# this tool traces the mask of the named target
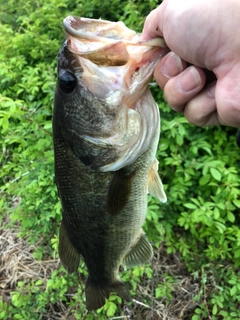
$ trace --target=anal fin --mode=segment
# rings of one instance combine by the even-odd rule
[[[141,265],[147,262],[152,258],[153,254],[153,252],[152,247],[147,238],[147,237],[143,231],[141,229],[141,234],[137,241],[126,256],[125,256],[123,260],[123,264],[127,267]]]
[[[77,271],[80,261],[80,255],[70,241],[67,234],[67,231],[64,225],[63,221],[62,221],[60,229],[59,240],[59,256],[62,263],[66,270],[70,273]]]
[[[165,203],[167,200],[166,194],[165,194],[162,182],[158,174],[158,162],[156,158],[155,159],[151,168],[149,172],[148,179],[148,193],[152,196],[158,199],[162,202]]]

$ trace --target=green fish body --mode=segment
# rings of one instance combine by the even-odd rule
[[[118,275],[120,265],[128,267],[143,264],[152,258],[152,248],[142,228],[147,212],[147,192],[165,202],[166,198],[161,181],[157,173],[158,163],[155,157],[159,139],[160,124],[158,108],[147,86],[156,64],[162,55],[163,50],[159,46],[139,43],[132,39],[137,35],[121,23],[114,23],[102,20],[93,20],[81,18],[68,17],[63,21],[67,34],[67,38],[58,55],[58,80],[55,97],[53,128],[55,163],[55,175],[62,206],[62,220],[59,239],[59,256],[65,268],[70,272],[76,272],[82,256],[88,269],[89,275],[86,285],[86,305],[88,310],[94,310],[103,306],[110,293],[114,291],[125,301],[131,301],[130,294]]]

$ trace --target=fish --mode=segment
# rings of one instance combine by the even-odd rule
[[[88,270],[85,292],[87,310],[94,310],[102,308],[112,291],[116,293],[124,300],[130,302],[131,298],[128,288],[120,279],[119,270],[121,266],[125,268],[144,264],[152,258],[153,249],[142,228],[146,215],[148,193],[163,202],[167,200],[158,171],[158,163],[156,155],[160,131],[160,122],[159,109],[148,87],[156,64],[166,54],[166,46],[162,38],[142,42],[138,34],[124,25],[121,21],[115,22],[79,17],[69,16],[62,21],[66,32],[66,39],[58,54],[58,78],[55,92],[53,122],[55,177],[62,208],[62,220],[59,233],[59,257],[66,270],[70,273],[76,272],[83,257]]]

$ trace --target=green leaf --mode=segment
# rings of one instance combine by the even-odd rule
[[[211,176],[208,174],[206,174],[200,178],[199,183],[201,186],[206,185],[209,181]]]
[[[222,176],[221,175],[221,174],[218,170],[214,168],[210,168],[210,171],[212,176],[215,180],[220,181]]]
[[[48,121],[50,122],[46,122],[44,125],[44,129],[47,129],[45,130],[50,129],[52,128],[52,121]]]
[[[169,144],[165,142],[166,143],[161,143],[160,146],[159,145],[160,151],[164,151],[168,149],[169,148]],[[161,142],[161,140],[159,141]]]
[[[183,204],[186,208],[193,209],[197,209],[197,206],[194,204],[190,203],[187,203]]]
[[[235,217],[233,213],[229,211],[227,211],[227,217],[229,221],[233,223],[235,221]]]
[[[233,296],[236,294],[237,290],[237,286],[235,285],[231,288],[230,293],[230,295]]]
[[[216,207],[215,206],[213,213],[214,211],[214,217],[216,220],[220,217],[220,213],[218,208]]]
[[[37,286],[39,286],[43,284],[43,280],[40,279],[36,281],[35,284]]]
[[[114,316],[115,312],[116,312],[117,308],[116,304],[112,302],[108,302],[107,316],[110,317]]]
[[[216,303],[213,307],[212,312],[213,315],[216,315],[218,311],[218,310]]]
[[[196,315],[193,315],[191,319],[192,320],[200,320],[201,319],[200,316]]]
[[[217,221],[214,222],[216,223],[214,223],[221,235],[226,229],[226,226],[224,224]]]
[[[238,208],[240,208],[240,200],[233,200],[234,205]]]

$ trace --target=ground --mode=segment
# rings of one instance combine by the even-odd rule
[[[200,302],[194,299],[201,290],[200,285],[187,271],[177,254],[167,254],[165,246],[161,243],[159,247],[155,252],[154,256],[151,262],[151,267],[153,271],[151,279],[145,273],[138,284],[136,289],[137,295],[131,304],[122,304],[122,315],[110,318],[114,319],[156,320],[161,319],[169,320],[190,319],[193,315],[195,309]],[[42,279],[42,290],[45,290],[47,281],[50,277],[52,272],[60,267],[60,263],[59,259],[53,259],[46,256],[42,262],[34,258],[33,253],[35,249],[39,244],[31,245],[24,239],[17,236],[18,232],[18,226],[10,229],[0,227],[0,293],[3,297],[3,301],[9,303],[11,300],[11,294],[16,288],[18,282],[21,281],[28,283],[34,280]],[[53,304],[49,303],[47,309],[46,313],[42,315],[42,320],[53,319],[62,319],[75,320],[65,302],[59,301]],[[70,299],[75,289],[71,288]],[[6,225],[8,221],[6,219],[1,223]],[[83,316],[83,320],[87,318],[87,313]],[[155,293],[157,288],[158,294]],[[158,296],[158,298],[153,297]]]

